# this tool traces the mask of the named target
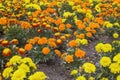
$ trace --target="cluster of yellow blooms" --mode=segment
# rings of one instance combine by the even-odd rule
[[[42,72],[35,72],[35,70],[38,68],[36,66],[31,59],[32,58],[27,57],[23,58],[20,56],[16,55],[12,57],[7,64],[6,63],[7,68],[5,68],[2,74],[5,79],[18,80],[23,80],[28,78],[30,80],[44,80],[48,77]],[[35,73],[33,74],[30,72],[34,71]]]
[[[105,57],[105,56],[100,59],[100,65],[104,67],[108,67],[110,70],[111,73],[113,73],[113,74],[119,74],[120,73],[120,64],[119,63],[120,63],[120,53],[119,53],[113,57],[113,60],[111,60],[111,58],[110,57]],[[116,79],[119,80],[119,79]],[[112,61],[113,61],[113,62]]]
[[[88,40],[86,39],[76,39],[77,42],[81,45],[87,45],[88,44]]]
[[[106,52],[111,52],[113,50],[112,45],[108,43],[104,44],[102,43],[100,43],[95,46],[95,50],[99,53]]]

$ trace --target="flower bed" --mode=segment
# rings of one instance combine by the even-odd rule
[[[31,75],[30,71],[33,69],[26,67],[28,65],[21,63],[17,63],[14,70],[8,66],[14,67],[11,63],[9,66],[7,62],[8,62],[16,55],[22,58],[29,57],[36,64],[49,62],[50,60],[54,60],[56,57],[62,60],[60,64],[64,65],[70,69],[71,71],[70,75],[76,80],[120,80],[120,59],[119,61],[120,55],[120,40],[119,36],[120,32],[120,13],[119,15],[120,1],[118,0],[61,0],[63,1],[57,0],[8,0],[4,1],[0,0],[0,36],[0,63],[1,79],[8,78],[12,80],[16,80],[15,76],[19,75],[19,68],[20,66],[28,68],[28,72],[20,70],[25,75],[21,75],[19,80],[21,79],[24,80],[28,79],[32,80],[32,78],[39,75],[39,72],[32,75],[32,77],[27,77]],[[11,70],[9,76],[5,74],[6,69]],[[90,50],[87,49],[89,44],[94,43],[94,46],[91,47]],[[43,80],[48,77],[43,73],[40,73],[46,77],[44,79],[38,78],[38,80]],[[108,37],[108,39],[106,42],[103,36]],[[94,54],[88,53],[93,49]],[[90,57],[92,54],[93,58],[91,60]],[[25,74],[28,74],[26,78]]]

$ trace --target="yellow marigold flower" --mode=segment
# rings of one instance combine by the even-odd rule
[[[100,64],[104,67],[106,67],[110,65],[111,61],[110,57],[102,57],[100,60]]]
[[[24,80],[25,76],[26,78],[26,73],[23,69],[20,69],[16,70],[13,74],[11,78],[11,80]]]
[[[30,3],[30,0],[22,0],[26,3],[24,4]]]
[[[113,57],[113,61],[117,61],[115,62],[120,63],[120,53],[119,53]]]
[[[107,44],[109,43],[105,44],[104,45],[102,48],[103,52],[111,52],[112,51],[112,47],[111,44]]]
[[[118,38],[119,36],[119,34],[118,33],[114,33],[113,36],[113,38]]]
[[[78,70],[75,70],[75,69],[71,71],[70,75],[76,75],[78,72]]]
[[[109,68],[111,72],[111,73],[115,73],[114,74],[120,73],[120,64],[116,63],[111,63],[111,66],[110,64]]]
[[[82,45],[87,45],[88,44],[88,40],[86,39],[76,39],[76,41]]]
[[[69,5],[73,6],[75,3],[72,1],[68,1]]]
[[[99,80],[108,80],[110,79],[104,77]]]
[[[66,12],[65,11],[63,15],[66,19],[67,18],[74,15],[74,13]]]
[[[83,76],[80,76],[75,79],[77,80],[85,80],[87,79]]]
[[[21,56],[16,55],[14,56],[9,60],[11,66],[12,65],[16,65],[17,63],[20,64],[21,62]]]
[[[94,64],[87,62],[85,63],[84,63],[82,67],[83,67],[84,71],[87,73],[92,73],[96,71],[96,68]]]
[[[90,80],[95,80],[95,78],[91,76],[89,79]]]
[[[35,69],[37,69],[36,64],[34,64],[31,58],[27,57],[26,57],[22,59],[21,62],[22,63],[26,64],[26,63],[31,67]]]
[[[98,12],[101,12],[100,4],[102,3],[100,3],[95,6],[95,10]]]
[[[102,43],[100,43],[95,46],[95,50],[98,52],[102,52],[102,48],[104,44]]]
[[[37,72],[33,74],[34,75],[29,76],[29,80],[44,80],[48,77],[42,72]]]
[[[7,67],[9,68],[5,68],[2,74],[2,76],[6,79],[10,77],[12,75],[13,67]]]
[[[116,80],[120,80],[120,75],[118,75]]]
[[[120,25],[120,24],[116,22],[112,25],[119,27]]]
[[[106,44],[100,43],[96,45],[95,48],[97,52],[111,52],[113,49],[110,43],[109,45],[108,43]]]
[[[23,63],[22,64],[21,63],[19,67],[18,65],[18,69],[22,69],[26,72],[30,72],[30,70],[29,66]]]

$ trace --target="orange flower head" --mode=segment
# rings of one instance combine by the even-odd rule
[[[3,25],[7,24],[7,18],[6,17],[2,17],[1,19],[0,17],[0,24]]]
[[[39,42],[37,41],[41,38],[39,37],[35,37],[33,38],[35,42]]]
[[[9,48],[5,48],[2,52],[2,55],[5,56],[10,56],[12,52]]]
[[[56,48],[57,46],[55,42],[53,41],[49,41],[48,43],[50,47]]]
[[[9,45],[9,41],[7,40],[3,40],[1,43],[1,45],[5,47]]]
[[[81,50],[82,49],[77,49],[75,53],[75,56],[78,58],[83,58],[85,55],[86,54],[85,51]]]
[[[25,29],[27,29],[31,27],[30,23],[29,22],[21,21],[20,23],[22,28]]]
[[[10,42],[13,44],[19,44],[19,41],[16,39],[14,39]]]
[[[66,37],[65,36],[61,36],[60,39],[64,41],[66,40]]]
[[[79,33],[79,38],[84,39],[85,38],[85,34],[81,33],[80,35]]]
[[[54,49],[55,54],[59,57],[61,56],[61,52],[60,51],[56,49],[55,51]]]
[[[19,48],[18,51],[19,54],[25,54],[26,52],[27,51],[23,48]]]
[[[72,26],[72,25],[68,23],[69,24],[66,24],[67,29],[68,28],[71,28]]]
[[[34,39],[30,39],[29,38],[28,43],[33,44],[35,44],[35,40]]]
[[[64,31],[65,29],[65,25],[64,24],[60,24],[59,27],[59,28],[60,31]]]
[[[66,62],[69,63],[73,62],[73,55],[67,55],[65,59]]]
[[[42,49],[42,53],[45,55],[49,54],[50,53],[50,49],[47,47],[45,47]]]
[[[92,33],[91,32],[87,32],[86,35],[88,37],[92,37]]]
[[[57,43],[58,45],[62,44],[62,40],[61,39],[57,39],[56,41],[56,45]]]
[[[77,46],[78,44],[76,40],[71,40],[68,44],[68,46],[73,47]]]
[[[33,47],[32,44],[29,43],[25,45],[24,48],[26,51],[30,51],[32,48]]]

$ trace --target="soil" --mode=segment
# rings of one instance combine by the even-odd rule
[[[61,60],[58,58],[55,59],[47,63],[39,63],[38,67],[39,71],[43,71],[48,77],[48,79],[46,80],[73,80],[71,76],[68,74],[70,74],[70,70],[66,68],[66,67],[61,64]]]

